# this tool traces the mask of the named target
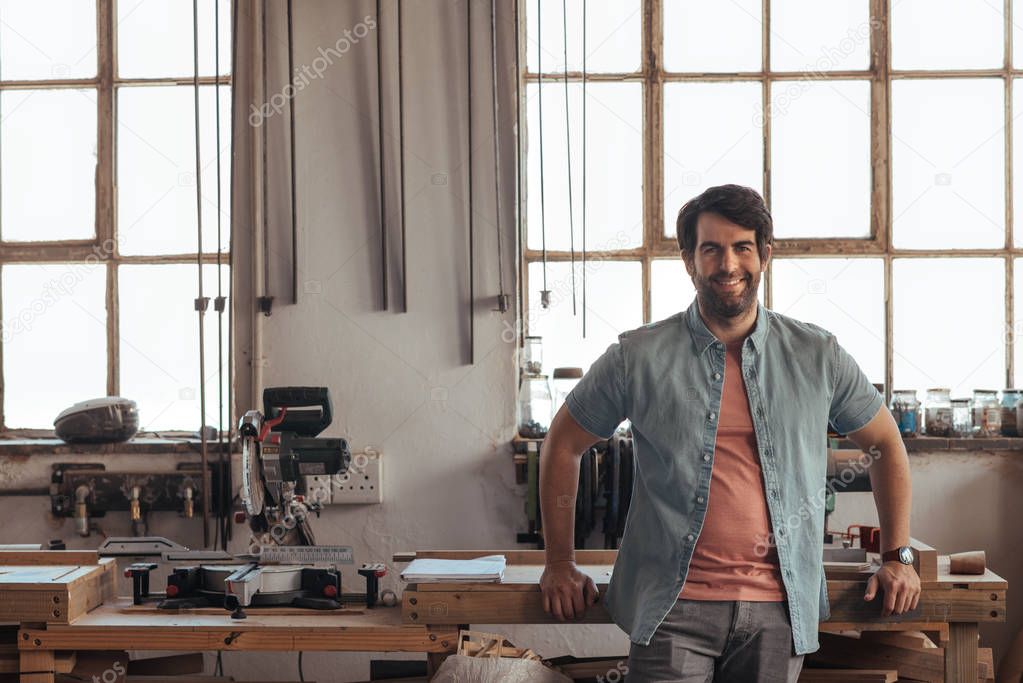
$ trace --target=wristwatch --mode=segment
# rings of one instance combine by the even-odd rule
[[[915,555],[913,549],[909,546],[904,546],[886,551],[881,554],[882,563],[892,561],[897,561],[906,565],[912,565],[915,559]]]

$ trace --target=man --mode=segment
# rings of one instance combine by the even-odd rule
[[[830,616],[822,563],[824,494],[826,487],[826,431],[829,422],[869,455],[869,474],[880,519],[883,565],[867,583],[866,601],[883,592],[882,615],[901,614],[916,607],[920,590],[909,547],[910,474],[905,449],[893,418],[856,363],[829,332],[768,310],[757,303],[757,290],[772,253],[773,221],[760,195],[748,188],[729,185],[710,188],[683,206],[677,219],[677,237],[685,267],[697,290],[696,300],[682,313],[622,334],[591,367],[555,418],[541,450],[540,491],[547,561],[541,582],[545,609],[559,619],[575,619],[598,599],[596,587],[575,565],[573,547],[574,502],[581,453],[599,440],[608,439],[623,419],[631,419],[636,473],[631,509],[605,602],[612,617],[631,636],[628,681],[796,681],[805,654],[818,649],[818,622]]]

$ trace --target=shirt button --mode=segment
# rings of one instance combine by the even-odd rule
[[[701,504],[704,502],[704,498],[701,496],[699,497],[697,497],[697,502]]]
[[[777,536],[781,537],[785,535],[785,530],[786,529],[782,528],[777,531]]]
[[[721,375],[722,374],[715,372],[713,376],[714,380],[719,380],[721,379]]]
[[[687,537],[687,540],[691,542],[694,540],[694,536],[693,534],[689,534]]]
[[[704,454],[703,459],[705,461],[710,461],[711,456],[709,455],[711,454]]]
[[[716,419],[716,413],[714,412],[710,412],[708,416],[709,419],[712,420]]]

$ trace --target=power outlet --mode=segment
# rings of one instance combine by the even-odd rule
[[[382,502],[382,480],[381,453],[374,451],[365,451],[358,453],[354,453],[348,470],[344,476],[333,478],[332,495],[331,504],[370,504]]]
[[[331,482],[332,478],[327,475],[305,475],[305,495],[307,500],[318,503],[322,505],[328,505],[332,503],[333,489]]]

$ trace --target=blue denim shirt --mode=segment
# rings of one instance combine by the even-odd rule
[[[637,644],[646,645],[679,596],[707,509],[725,367],[725,346],[705,327],[695,300],[686,311],[622,334],[592,366],[565,400],[570,413],[583,428],[601,438],[609,438],[624,418],[631,420],[635,454],[634,491],[624,533],[604,603],[613,619]],[[855,431],[868,423],[883,405],[884,400],[832,334],[819,327],[789,318],[759,305],[755,327],[743,343],[741,365],[755,430],[773,536],[787,597],[795,655],[818,650],[818,622],[830,616],[822,561],[828,422],[841,434]]]

